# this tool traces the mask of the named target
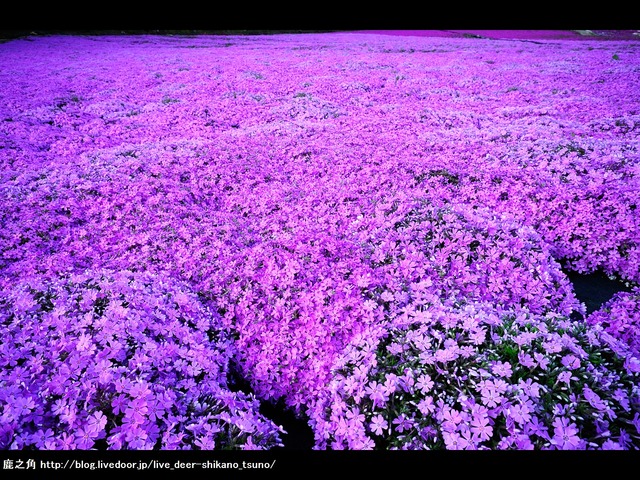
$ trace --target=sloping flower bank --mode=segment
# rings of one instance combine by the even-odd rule
[[[3,343],[2,347],[3,387],[0,398],[3,404],[1,447],[52,449],[107,447],[111,448],[150,449],[156,446],[165,449],[201,448],[205,449],[262,448],[280,445],[280,428],[258,414],[258,400],[229,390],[227,383],[228,366],[234,351],[233,344],[220,324],[218,316],[202,304],[192,292],[170,280],[144,274],[89,272],[61,282],[39,284],[35,282],[18,286],[3,301]]]
[[[640,445],[640,408],[638,334],[640,263],[639,197],[640,51],[637,42],[541,41],[433,38],[336,33],[237,37],[61,36],[22,39],[0,44],[0,426],[0,448],[82,449],[271,448],[281,444],[283,429],[259,413],[259,402],[281,401],[312,426],[316,449],[637,449]],[[562,269],[601,271],[633,286],[587,317]],[[251,395],[236,390],[231,369],[251,384]]]

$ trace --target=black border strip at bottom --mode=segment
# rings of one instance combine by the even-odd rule
[[[572,476],[604,470],[609,474],[621,473],[628,469],[635,470],[640,463],[640,453],[632,451],[605,452],[549,451],[492,451],[458,452],[446,451],[430,452],[378,451],[90,451],[23,451],[0,451],[0,477],[5,478],[20,478],[24,476],[64,478],[67,474],[112,472],[164,473],[170,476],[187,475],[191,478],[197,477],[210,478],[212,474],[227,478],[254,474],[279,476],[320,474],[335,475],[356,472],[360,475],[369,474],[414,475],[417,471],[429,475],[441,475],[437,472],[486,474],[567,474]]]

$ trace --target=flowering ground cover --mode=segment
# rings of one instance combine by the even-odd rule
[[[285,429],[261,413],[260,404],[282,404],[312,429],[315,449],[638,449],[640,445],[640,196],[640,43],[632,41],[501,38],[396,36],[347,32],[299,35],[223,36],[51,36],[14,39],[0,47],[0,449],[270,449],[281,446]],[[565,271],[605,274],[629,287],[592,313],[577,298]]]

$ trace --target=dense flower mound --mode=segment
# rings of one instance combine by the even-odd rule
[[[486,407],[487,430],[470,440],[477,448],[528,448],[524,434],[534,447],[636,448],[634,391],[640,261],[639,169],[640,97],[640,51],[637,42],[407,37],[348,33],[251,36],[55,36],[18,39],[0,45],[0,276],[2,448],[269,448],[279,442],[278,428],[258,414],[257,400],[280,402],[312,421],[319,448],[452,447],[457,445],[447,433],[464,435],[440,419],[446,406],[472,416],[471,402]],[[562,269],[586,272],[601,270],[636,287],[587,319]],[[361,405],[357,385],[381,380],[398,361],[433,379],[433,413],[408,389]],[[352,420],[352,410],[324,403],[339,398],[364,412],[363,430],[348,439],[333,428]],[[497,406],[483,404],[482,382],[506,382]],[[254,396],[231,391],[226,376],[231,367],[248,382]],[[524,405],[547,431],[529,434],[529,421],[515,418],[516,405]],[[371,350],[346,390],[338,388],[362,348]],[[422,346],[410,343],[419,329],[434,337]],[[565,372],[570,352],[580,362],[570,379]],[[369,427],[375,413],[394,429]],[[406,429],[413,422],[427,429],[426,438]],[[448,367],[456,369],[456,389],[446,383]],[[536,337],[522,344],[508,338],[529,332]],[[462,379],[463,363],[479,375]],[[397,417],[396,408],[406,408],[407,423]],[[561,351],[546,349],[561,336]],[[541,387],[522,394],[525,382]],[[563,428],[568,443],[558,444]]]
[[[230,325],[237,331],[244,373],[252,380],[259,395],[265,398],[284,398],[298,408],[317,396],[330,379],[330,370],[335,357],[351,339],[372,324],[391,318],[397,322],[420,314],[420,305],[424,298],[462,297],[537,312],[555,311],[567,315],[581,309],[560,266],[551,256],[546,245],[532,229],[482,210],[459,206],[435,207],[426,200],[395,200],[377,206],[377,214],[370,219],[368,231],[371,236],[359,247],[356,240],[337,242],[317,234],[314,241],[301,234],[289,242],[262,242],[248,248],[238,263],[231,268],[233,279],[219,304],[233,321]]]
[[[0,317],[3,340],[0,350],[0,448],[75,449],[105,448],[116,449],[245,449],[266,449],[280,444],[281,429],[258,413],[258,401],[252,396],[230,391],[227,384],[227,374],[234,347],[215,314],[186,287],[168,279],[145,274],[96,272],[43,282],[23,283],[2,295]]]
[[[311,418],[316,434],[316,448],[351,449],[640,449],[640,390],[638,386],[640,362],[627,347],[597,325],[592,327],[556,314],[537,315],[523,311],[499,311],[481,304],[452,301],[446,303],[428,302],[423,305],[420,317],[403,326],[389,329],[378,328],[376,332],[353,343],[336,365],[335,375],[323,400],[316,404]]]
[[[379,302],[388,309],[390,318],[397,320],[412,314],[412,308],[419,305],[422,298],[464,298],[470,301],[490,302],[497,307],[525,308],[533,313],[552,311],[566,315],[582,310],[561,267],[552,256],[547,245],[534,230],[506,215],[497,214],[478,206],[471,207],[450,202],[442,206],[433,206],[428,198],[392,202],[391,207],[385,211],[383,227],[375,232],[369,245],[369,260],[380,276],[380,284],[388,289],[379,288]]]
[[[637,240],[640,230],[637,192],[640,188],[637,162],[628,160],[623,150],[630,148],[629,144],[618,145],[611,153],[612,143],[592,140],[551,141],[540,139],[530,143],[525,141],[526,148],[509,145],[509,155],[520,155],[518,168],[493,161],[495,155],[506,155],[498,153],[501,141],[490,149],[479,145],[479,155],[467,161],[465,166],[440,170],[435,197],[449,199],[464,197],[471,204],[484,206],[497,213],[507,213],[525,225],[531,226],[551,247],[554,257],[562,260],[567,267],[580,272],[591,272],[599,269],[613,276],[639,282],[640,278],[639,248]],[[432,194],[434,181],[430,178],[421,181]],[[598,164],[596,169],[589,167]]]
[[[382,315],[374,301],[365,296],[372,281],[371,269],[359,263],[356,248],[347,242],[331,242],[320,238],[317,243],[293,242],[259,244],[248,249],[243,261],[232,269],[235,273],[219,303],[223,314],[232,320],[228,325],[238,336],[237,345],[242,372],[251,382],[256,393],[264,399],[284,399],[287,404],[299,412],[324,389],[328,381],[332,363],[351,338],[372,323],[382,321]]]
[[[597,311],[588,316],[586,320],[589,324],[601,325],[608,333],[626,343],[634,354],[640,358],[640,288],[636,287],[630,292],[619,292],[610,300]]]

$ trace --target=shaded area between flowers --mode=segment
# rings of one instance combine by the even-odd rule
[[[274,403],[272,402],[264,401],[260,403],[259,412],[266,418],[283,428],[284,432],[281,434],[282,444],[270,448],[276,450],[311,450],[314,445],[314,439],[313,432],[308,423],[308,419],[295,414],[281,402]],[[242,378],[236,368],[231,368],[229,373],[230,383],[230,388],[235,391],[241,391],[247,394],[253,394],[252,390],[248,382]]]
[[[582,274],[571,271],[565,272],[572,284],[577,298],[585,304],[587,316],[596,311],[619,292],[630,292],[632,288],[620,280],[612,279],[602,272],[595,272],[587,274]]]

